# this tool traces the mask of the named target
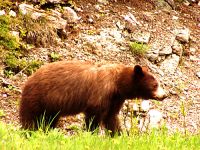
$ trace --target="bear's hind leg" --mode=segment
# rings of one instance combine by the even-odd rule
[[[38,129],[41,128],[44,130],[44,129],[49,128],[55,128],[59,120],[60,116],[58,114],[54,113],[48,113],[44,112],[38,119],[37,117],[37,127]]]

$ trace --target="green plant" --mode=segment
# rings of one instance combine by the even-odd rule
[[[149,50],[149,46],[147,44],[135,42],[130,42],[130,50],[131,50],[133,54],[142,56]]]
[[[11,125],[6,124],[0,121],[0,145],[1,149],[20,149],[25,150],[27,149],[32,150],[39,149],[58,150],[56,149],[63,150],[67,149],[78,150],[88,150],[92,149],[99,150],[147,150],[145,149],[152,150],[196,150],[200,150],[200,134],[184,136],[179,132],[169,134],[165,129],[158,130],[154,130],[148,133],[134,134],[129,136],[125,133],[120,136],[115,136],[113,139],[108,136],[101,135],[95,134],[91,134],[91,132],[81,131],[76,134],[72,135],[69,133],[68,135],[63,133],[61,130],[56,129],[52,130],[48,130],[48,132],[38,131],[34,131],[21,130]]]
[[[1,0],[0,3],[0,10],[3,9],[11,9],[13,4],[11,0]]]
[[[60,54],[56,52],[52,52],[49,56],[51,61],[54,62],[60,60],[61,55]]]
[[[55,45],[57,45],[57,37],[58,37],[56,28],[55,28],[49,20],[44,16],[42,16],[36,19],[31,18],[31,16],[32,15],[29,14],[21,16],[21,20],[23,20],[21,24],[20,23],[21,27],[20,32],[22,36],[23,34],[23,39],[29,44],[33,44],[38,47],[49,47]]]
[[[180,105],[181,110],[181,114],[182,114],[184,119],[183,122],[184,131],[185,137],[187,135],[186,124],[186,120],[187,112],[186,108],[185,103],[184,101],[181,101],[181,107]]]
[[[10,32],[10,25],[12,21],[10,17],[7,15],[4,15],[0,16],[0,45],[2,45],[5,49],[10,50],[14,50],[19,48],[20,46],[20,44],[16,38],[16,37],[13,36]]]
[[[9,77],[11,75],[13,75],[19,73],[21,71],[23,71],[25,74],[30,75],[38,68],[42,65],[42,62],[38,60],[31,60],[30,58],[26,57],[22,57],[21,59],[20,54],[21,53],[8,53],[5,58],[4,60],[4,64],[6,65],[5,71],[4,69],[4,74]]]
[[[5,116],[5,112],[4,111],[0,109],[0,117],[1,117]]]

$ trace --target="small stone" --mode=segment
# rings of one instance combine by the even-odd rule
[[[88,21],[90,23],[94,23],[94,20],[91,18],[89,18]]]
[[[141,32],[143,33],[138,33],[134,34],[136,33],[132,34],[132,36],[131,41],[135,41],[141,43],[145,43],[145,44],[149,43],[150,38],[151,34],[148,32]]]
[[[19,35],[20,33],[16,31],[11,31],[11,34],[17,38],[19,38]]]
[[[6,13],[5,10],[0,10],[0,16],[3,15],[7,14]]]
[[[3,99],[4,98],[8,97],[8,95],[4,93],[2,95]]]
[[[166,58],[160,65],[160,69],[161,69],[166,73],[168,73],[173,74],[176,70],[176,69],[178,66],[180,59],[180,57],[175,54],[172,54],[172,55]]]
[[[187,28],[183,29],[178,30],[178,34],[176,35],[176,39],[181,42],[186,43],[190,42],[189,41],[190,35],[190,30]]]
[[[181,44],[176,40],[175,40],[172,46],[172,51],[173,53],[179,55],[177,56],[182,56],[183,51],[183,47],[182,44]]]
[[[149,127],[152,128],[158,128],[161,124],[162,118],[163,120],[163,115],[160,111],[153,109],[149,111],[147,115],[149,116]]]
[[[97,2],[104,5],[108,4],[108,0],[98,0]]]
[[[148,50],[146,55],[149,60],[153,62],[157,60],[159,55],[158,52],[159,54],[159,49],[157,49],[152,47],[150,50]]]
[[[143,100],[141,104],[141,110],[146,112],[149,111],[150,107],[150,101],[148,100]]]
[[[38,12],[34,12],[31,14],[31,18],[36,20],[37,19],[43,15],[43,14]]]
[[[109,34],[113,37],[115,38],[116,42],[121,42],[122,41],[122,37],[121,32],[118,31],[114,29],[112,31],[111,30]]]
[[[132,107],[133,111],[139,111],[139,107],[138,104],[134,103]]]
[[[173,95],[177,95],[177,92],[175,90],[171,90],[170,93]]]
[[[140,24],[136,19],[131,13],[128,13],[128,14],[124,16],[123,14],[123,16],[125,21],[126,21],[125,25],[126,29],[132,32],[134,32],[134,31],[139,24],[140,26]]]
[[[193,57],[191,54],[190,59],[190,60],[197,63],[198,64],[199,63],[200,65],[200,58],[194,55]]]
[[[23,3],[24,4],[20,4],[19,7],[19,11],[24,15],[30,12],[32,12],[30,11],[34,9],[32,5],[30,5]]]
[[[189,6],[190,4],[191,3],[186,0],[183,2],[184,5]]]
[[[63,17],[63,18],[68,20],[70,23],[76,23],[79,19],[80,21],[80,16],[79,18],[77,14],[72,8],[68,7],[64,7],[63,10],[64,8]]]
[[[171,46],[167,45],[168,46],[164,46],[163,49],[160,50],[159,53],[160,56],[167,55],[171,54],[172,53],[172,49]]]
[[[197,72],[196,74],[199,79],[200,77],[200,72]]]
[[[46,0],[46,2],[57,4],[62,2],[62,0]]]
[[[99,10],[102,8],[98,5],[93,6],[95,7],[95,9],[99,11]]]
[[[137,25],[135,24],[140,24],[135,17],[135,16],[130,13],[126,14],[128,15],[123,16],[126,22],[127,21],[131,23]]]
[[[11,15],[9,16],[16,17],[16,12],[12,10],[9,12],[9,15]]]
[[[117,27],[121,30],[123,30],[125,27],[118,21],[116,24]]]
[[[193,55],[196,53],[197,49],[193,47],[190,47],[190,54],[194,54]]]
[[[175,16],[173,16],[172,19],[174,20],[178,20],[179,17]]]

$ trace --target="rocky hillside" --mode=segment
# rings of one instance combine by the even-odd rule
[[[137,101],[127,101],[120,115],[124,128],[130,128],[130,123],[132,119],[132,111],[139,118],[140,122],[139,126],[141,130],[145,130],[149,123],[153,126],[163,122],[172,131],[177,130],[195,133],[199,132],[200,126],[200,19],[200,2],[197,0],[190,1],[172,0],[143,0],[139,1],[135,0],[30,0],[25,2],[21,0],[12,1],[6,0],[0,3],[0,55],[1,59],[0,64],[0,120],[19,126],[18,115],[18,106],[20,98],[21,90],[28,76],[32,74],[37,68],[46,63],[62,60],[69,60],[76,59],[84,61],[119,63],[130,65],[140,64],[149,68],[159,79],[165,88],[169,93],[169,97],[162,102],[135,100]],[[82,121],[82,114],[74,117],[63,118],[60,125],[65,129],[68,129],[71,123],[79,125]]]

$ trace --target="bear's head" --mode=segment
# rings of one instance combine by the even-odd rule
[[[150,73],[146,67],[142,67],[138,65],[137,64],[134,68],[133,79],[133,83],[135,88],[134,89],[136,92],[136,96],[139,98],[145,99],[149,99],[162,100],[167,97],[167,96],[166,92],[165,92],[156,78]]]

